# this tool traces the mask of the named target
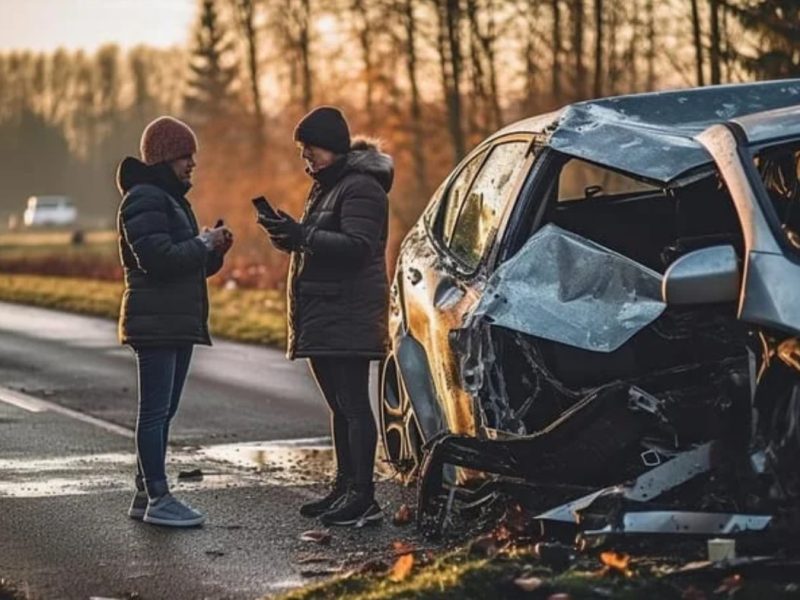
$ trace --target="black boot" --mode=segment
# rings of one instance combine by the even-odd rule
[[[348,490],[351,486],[351,482],[344,476],[338,473],[332,484],[330,492],[325,496],[317,500],[303,504],[300,509],[300,514],[305,517],[316,517],[321,515],[332,508],[347,495]]]
[[[364,487],[352,487],[344,499],[322,515],[319,520],[326,526],[352,526],[358,528],[368,525],[374,525],[379,524],[383,517],[382,510],[374,498],[374,486]]]

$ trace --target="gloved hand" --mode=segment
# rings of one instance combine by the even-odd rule
[[[211,229],[205,229],[197,236],[206,246],[210,251],[217,250],[225,252],[229,249],[232,244],[233,238],[232,233],[225,227],[224,226]]]
[[[305,230],[304,226],[282,210],[278,210],[278,219],[269,218],[263,215],[259,215],[258,222],[267,232],[273,244],[284,249],[288,248],[294,251],[300,250],[303,246],[305,242]]]

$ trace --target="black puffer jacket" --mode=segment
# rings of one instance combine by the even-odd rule
[[[288,295],[289,332],[287,354],[291,358],[319,356],[357,356],[380,359],[386,353],[388,288],[385,256],[388,227],[388,192],[391,188],[393,176],[392,159],[364,141],[355,142],[350,152],[329,167],[314,175],[315,182],[309,195],[302,221],[308,228],[306,237],[308,249],[301,253],[293,253],[289,274]]]
[[[119,316],[119,336],[122,343],[134,346],[168,345],[182,343],[211,344],[208,329],[208,300],[206,279],[222,267],[222,254],[209,251],[198,237],[198,225],[190,205],[184,196],[189,187],[178,180],[168,165],[146,166],[135,158],[127,157],[117,168],[117,185],[123,197],[119,208],[117,221],[120,257],[124,268],[125,286]]]

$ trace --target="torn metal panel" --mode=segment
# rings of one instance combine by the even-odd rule
[[[711,162],[711,158],[703,146],[693,138],[712,125],[750,114],[800,104],[800,80],[794,79],[752,84],[713,86],[692,90],[659,92],[588,101],[568,106],[561,115],[561,119],[549,142],[554,149],[589,161],[665,183],[690,170]]]
[[[594,503],[597,498],[616,495],[632,501],[641,502],[649,501],[692,479],[698,475],[709,471],[712,465],[712,454],[715,443],[711,442],[677,455],[669,461],[642,474],[629,486],[614,486],[602,489],[549,510],[536,516],[536,520],[549,521],[556,521],[578,524],[578,514]]]
[[[681,511],[639,511],[624,513],[618,523],[608,525],[600,529],[581,532],[583,537],[603,536],[611,534],[664,534],[697,535],[732,535],[765,530],[772,520],[772,515],[766,515]]]
[[[534,336],[597,352],[612,352],[661,315],[666,306],[661,300],[661,278],[659,274],[621,255],[576,234],[548,224],[534,234],[521,250],[494,273],[474,313],[476,319],[483,318],[491,324]]]

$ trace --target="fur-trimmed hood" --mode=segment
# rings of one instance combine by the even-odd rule
[[[394,165],[392,157],[382,152],[377,142],[363,138],[356,138],[352,143],[346,158],[346,171],[366,173],[373,176],[387,193],[391,190],[394,173]]]
[[[153,183],[154,176],[150,168],[140,160],[134,157],[128,156],[119,163],[116,173],[116,183],[120,194],[124,196],[128,191],[136,185],[144,183]]]
[[[174,197],[183,197],[192,185],[179,181],[168,164],[164,163],[149,166],[137,158],[128,156],[119,163],[116,174],[116,182],[119,192],[123,196],[136,185],[143,184],[150,184],[159,187]]]

